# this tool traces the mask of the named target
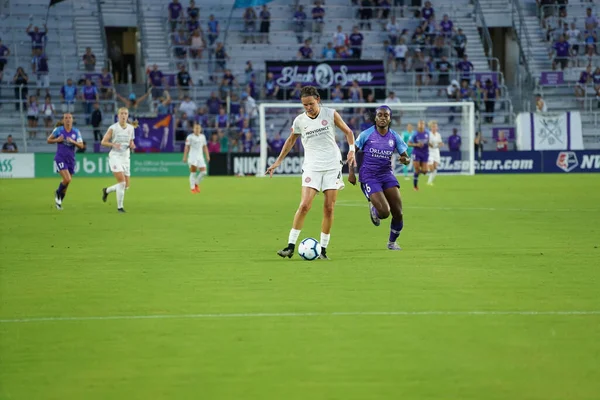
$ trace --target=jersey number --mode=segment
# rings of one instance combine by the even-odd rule
[[[364,185],[367,192],[370,193],[371,191],[371,189],[369,185],[367,184]]]
[[[58,165],[59,169],[63,169],[64,167],[64,163],[60,162],[62,163],[58,163]]]

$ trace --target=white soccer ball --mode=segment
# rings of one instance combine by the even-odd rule
[[[316,239],[312,238],[306,238],[301,241],[298,247],[298,252],[301,258],[305,260],[311,261],[317,259],[321,253],[321,248],[320,244]]]

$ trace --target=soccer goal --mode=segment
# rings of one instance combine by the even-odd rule
[[[392,109],[392,129],[401,134],[407,129],[407,125],[411,124],[414,132],[417,127],[417,123],[423,119],[427,125],[432,121],[436,121],[445,145],[442,149],[441,164],[437,171],[444,173],[471,175],[475,173],[474,147],[475,129],[475,112],[474,103],[470,102],[406,103],[379,103],[324,103],[323,106],[336,109],[353,130],[356,137],[373,122],[375,108],[380,105],[385,104]],[[257,176],[265,176],[266,167],[273,163],[279,154],[269,152],[269,143],[279,133],[284,140],[289,136],[294,118],[304,111],[300,103],[261,103],[259,107],[260,153],[260,162]],[[446,153],[448,149],[448,139],[453,133],[455,129],[461,138],[460,152]],[[347,151],[347,146],[342,132],[338,130],[337,139],[344,157]],[[283,165],[278,168],[275,173],[290,173],[291,169]],[[400,173],[402,166],[398,163],[393,165],[396,172]]]

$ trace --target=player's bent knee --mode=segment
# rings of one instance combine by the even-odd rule
[[[377,213],[380,219],[384,219],[388,218],[390,214],[390,209],[387,207],[385,207],[381,209],[377,209]]]
[[[298,209],[299,213],[302,214],[306,214],[309,212],[311,208],[311,204],[303,203],[301,203]]]

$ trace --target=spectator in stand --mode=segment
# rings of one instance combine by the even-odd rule
[[[199,20],[195,19],[188,19],[186,24],[187,28],[187,32],[189,36],[190,35],[195,31],[201,28]]]
[[[171,98],[168,90],[164,90],[162,96],[158,98],[158,104],[156,104],[156,112],[158,117],[164,116],[168,115],[172,113]]]
[[[344,98],[344,94],[340,83],[336,83],[336,84],[335,88],[331,91],[331,100],[336,103],[340,103],[342,102]]]
[[[462,60],[456,66],[456,70],[461,72],[460,76],[461,80],[462,81],[467,81],[467,83],[470,83],[471,79],[472,72],[474,71],[474,67],[472,63],[468,60],[468,57],[465,53]]]
[[[444,14],[443,18],[439,25],[440,25],[441,36],[448,40],[452,37],[452,35],[454,32],[454,26],[452,21],[450,20],[448,15]]]
[[[272,72],[268,72],[266,82],[265,80],[264,89],[264,97],[268,100],[276,100],[280,89],[275,80]]]
[[[95,142],[99,142],[103,139],[103,134],[100,128],[102,121],[102,114],[100,108],[100,104],[96,102],[93,107],[94,108],[91,115],[91,124],[93,128],[94,140]]]
[[[180,20],[183,20],[182,6],[179,2],[179,0],[172,0],[168,7],[169,20],[171,28],[171,32],[175,32],[177,29],[177,25]]]
[[[256,31],[256,24],[257,16],[255,11],[253,7],[247,7],[245,10],[243,15],[244,25],[243,43],[246,44],[250,40],[255,44],[255,39],[254,35]]]
[[[32,70],[34,74],[36,74],[37,89],[37,94],[39,97],[41,88],[45,88],[47,96],[49,93],[50,82],[49,75],[49,65],[47,55],[43,52],[38,52],[36,56],[33,57],[32,62]]]
[[[435,67],[438,73],[438,79],[437,86],[446,86],[450,84],[450,71],[452,70],[452,66],[445,55],[441,56],[441,60],[436,63]],[[438,92],[438,97],[441,93],[440,92],[442,89]]]
[[[173,34],[172,38],[172,42],[174,46],[174,51],[175,57],[179,59],[185,59],[187,52],[186,46],[188,45],[188,39],[183,29],[180,29],[177,33]]]
[[[306,39],[303,46],[299,48],[297,55],[297,58],[301,60],[303,59],[305,60],[309,60],[313,58],[313,51],[311,47],[311,39]]]
[[[331,60],[336,58],[336,49],[334,49],[332,42],[328,42],[326,46],[323,48],[321,56],[324,60],[325,59]]]
[[[569,53],[570,55],[569,47],[569,43],[565,41],[565,36],[561,35],[558,41],[554,43],[553,48],[555,55],[552,65],[553,70],[557,70],[556,69],[559,64],[562,70],[567,69],[569,62]],[[553,52],[551,51],[549,55],[551,58]]]
[[[208,112],[209,115],[217,115],[219,112],[222,103],[218,96],[216,92],[211,92],[210,98],[206,100],[206,105]]]
[[[195,60],[202,59],[202,55],[205,48],[206,44],[203,37],[203,33],[200,28],[195,30],[191,38],[190,43],[190,52],[191,58]],[[198,69],[198,63],[194,61],[194,68]]]
[[[212,46],[216,41],[218,37],[220,32],[219,29],[219,24],[214,15],[212,13],[209,17],[208,26],[208,34],[209,46]]]
[[[189,96],[189,92],[191,87],[193,86],[193,82],[189,73],[186,69],[185,65],[183,63],[180,67],[180,70],[177,75],[177,84],[179,95],[180,100],[186,96]]]
[[[477,131],[474,140],[474,147],[475,155],[478,160],[482,160],[482,155],[484,148],[484,144],[487,142],[483,137],[480,131]]]
[[[196,115],[195,120],[197,123],[201,125],[204,131],[209,127],[209,118],[208,111],[207,107],[201,107]]]
[[[0,72],[2,72],[7,62],[7,58],[10,54],[10,51],[8,47],[3,44],[1,38],[0,40]]]
[[[463,58],[466,49],[467,43],[467,38],[465,34],[463,32],[462,28],[458,28],[458,32],[453,38],[453,46],[458,58]]]
[[[461,80],[461,85],[459,91],[459,100],[465,102],[471,101],[473,97],[473,93],[470,87],[469,86],[469,82],[465,80]]]
[[[377,4],[379,8],[379,13],[378,17],[381,21],[382,19],[382,24],[386,23],[384,21],[388,19],[390,13],[391,7],[391,1],[389,0],[379,0]]]
[[[341,48],[345,46],[347,41],[347,36],[346,34],[342,32],[342,26],[338,25],[337,27],[337,31],[334,33],[333,38],[333,44],[336,51],[337,52]]]
[[[226,153],[230,151],[229,140],[229,138],[221,129],[217,129],[217,134],[219,138],[220,149],[221,153]],[[237,149],[232,149],[231,151],[237,151]]]
[[[40,111],[44,120],[44,124],[46,128],[46,134],[48,135],[52,132],[53,128],[53,120],[55,112],[56,112],[54,106],[51,101],[51,97],[46,95],[45,101]]]
[[[38,124],[39,111],[39,107],[36,96],[30,96],[27,105],[28,134],[29,139],[34,139],[37,133],[35,129]]]
[[[591,80],[592,76],[592,66],[588,64],[586,70],[581,71],[580,76],[576,84],[575,89],[575,97],[581,100],[580,104],[583,108],[584,104],[584,98],[586,94],[588,84]]]
[[[219,129],[217,128],[225,129],[229,129],[230,127],[230,121],[229,117],[226,113],[225,107],[221,107],[218,114],[215,119],[214,129]]]
[[[457,152],[460,151],[462,140],[460,136],[458,134],[457,128],[453,128],[453,132],[451,136],[449,136],[448,141],[448,145],[449,151]]]
[[[175,125],[175,139],[178,141],[184,141],[188,135],[192,130],[192,125],[190,121],[189,116],[185,113],[183,113],[180,118],[177,119]]]
[[[95,71],[96,61],[96,57],[92,52],[91,47],[87,47],[85,53],[82,57],[84,68],[87,71],[91,71],[91,72]]]
[[[595,70],[592,75],[592,79],[593,81],[596,100],[600,100],[600,66],[595,69]]]
[[[359,84],[358,80],[353,80],[352,84],[348,90],[348,101],[351,102],[355,103],[362,102],[364,101],[363,92],[363,91]]]
[[[163,73],[158,69],[158,65],[154,64],[152,68],[148,73],[148,77],[150,81],[152,87],[151,94],[153,99],[157,99],[160,98],[166,86],[166,80]]]
[[[246,112],[244,108],[245,107],[239,107],[238,113],[233,116],[235,120],[235,125],[238,129],[242,129],[243,127],[244,120],[249,120],[249,116]]]
[[[200,11],[198,7],[195,5],[195,1],[194,0],[190,0],[189,6],[187,10],[188,19],[196,21],[198,20],[200,15]]]
[[[487,114],[485,118],[488,123],[492,123],[493,121],[496,101],[500,96],[500,92],[498,88],[491,79],[487,79],[485,84],[484,91],[485,110],[486,114]]]
[[[390,41],[391,45],[394,46],[397,44],[400,36],[401,28],[400,24],[397,21],[395,16],[392,16],[385,29]]]
[[[270,26],[271,14],[268,9],[267,5],[263,5],[261,10],[259,14],[259,17],[261,21],[260,26],[260,39],[261,43],[265,43],[270,44],[269,36],[270,30]]]
[[[498,136],[496,140],[496,150],[499,151],[508,151],[508,141],[503,130],[498,131]]]
[[[273,155],[279,155],[285,143],[285,139],[281,138],[280,132],[276,132],[273,138],[269,139],[268,142],[268,152]]]
[[[566,38],[569,44],[571,51],[570,53],[573,58],[579,55],[579,44],[582,40],[581,31],[577,28],[575,23],[571,23],[570,29],[566,33]]]
[[[353,31],[348,40],[350,45],[351,52],[354,59],[360,59],[362,54],[362,44],[365,37],[359,31],[358,26],[354,26]]]
[[[246,153],[252,152],[255,145],[254,134],[253,130],[249,125],[248,120],[244,120],[244,125],[240,132],[240,142],[242,147],[242,151]]]
[[[27,88],[29,78],[25,71],[22,67],[18,67],[12,81],[14,86],[14,94],[17,101],[15,104],[15,110],[19,112],[22,106],[25,111],[26,107],[26,102],[28,95],[28,86]]]
[[[321,5],[321,1],[318,0],[314,2],[315,5],[311,11],[312,17],[312,30],[313,34],[316,38],[317,43],[320,43],[320,39],[322,35],[323,31],[325,12],[324,8]]]
[[[254,126],[254,122],[258,115],[258,108],[255,99],[247,93],[245,92],[241,94],[242,100],[242,105],[246,111],[247,111],[250,123],[250,126]]]
[[[296,83],[294,87],[290,92],[288,98],[290,100],[300,100],[301,96],[300,98],[302,88],[302,84],[298,82],[299,83]]]
[[[399,43],[394,47],[394,51],[393,72],[397,72],[398,66],[402,67],[403,72],[407,72],[407,61],[408,47],[405,43],[403,39],[400,39]]]
[[[93,85],[91,79],[86,79],[86,82],[81,92],[80,98],[84,103],[85,117],[86,125],[89,125],[90,123],[91,114],[93,109],[93,104],[99,101],[99,94],[97,88]]]
[[[109,58],[111,61],[112,67],[112,71],[114,75],[114,79],[115,83],[119,83],[126,78],[122,72],[123,70],[123,60],[121,48],[117,44],[114,40],[112,42],[111,48],[109,50]]]
[[[361,0],[361,8],[359,9],[360,19],[360,28],[362,29],[366,26],[370,32],[371,29],[371,24],[370,20],[372,19],[373,15],[373,9],[374,5],[373,0]]]
[[[426,36],[423,31],[422,27],[418,26],[415,30],[415,31],[412,36],[411,41],[413,46],[417,49],[421,51],[425,50],[427,44],[427,40]]]
[[[133,120],[137,119],[136,118],[138,108],[150,95],[151,91],[150,89],[139,98],[134,92],[130,92],[128,98],[123,97],[118,93],[116,93],[117,99],[123,103],[125,107],[129,109],[129,117]]]
[[[7,141],[3,144],[2,149],[2,153],[16,153],[18,152],[18,148],[16,144],[16,143],[13,142],[13,138],[11,134],[7,136]]]
[[[435,12],[430,1],[426,1],[424,6],[421,10],[421,16],[423,21],[428,21],[426,22],[434,21],[435,19]]]
[[[302,43],[304,39],[303,35],[304,35],[305,26],[307,17],[306,13],[305,13],[302,5],[299,5],[293,17],[294,25],[294,29],[297,38],[298,44]]]
[[[183,114],[187,114],[189,120],[192,121],[196,113],[198,107],[188,94],[186,94],[183,101],[182,100],[179,107],[179,111],[183,116]]]
[[[73,113],[74,111],[75,100],[78,93],[76,85],[73,83],[72,79],[68,78],[66,84],[61,89],[60,94],[61,92],[62,104],[62,113]]]
[[[543,99],[541,94],[536,94],[536,112],[547,112],[548,110],[547,106],[544,100]]]
[[[416,49],[415,54],[412,65],[413,70],[415,73],[415,84],[418,88],[423,85],[423,81],[424,73],[426,67],[423,53],[420,49]]]
[[[437,61],[443,57],[441,56],[445,56],[447,57],[450,55],[448,51],[448,47],[446,46],[444,42],[444,38],[441,36],[437,36],[434,41],[434,46],[431,50],[430,55],[435,61]]]
[[[46,36],[47,32],[47,28],[44,23],[44,30],[42,33],[36,25],[31,31],[32,24],[28,24],[30,25],[26,29],[26,33],[31,37],[32,47],[32,53],[34,54],[37,52],[42,52],[44,48],[44,43]]]
[[[221,82],[220,88],[220,93],[222,98],[226,98],[232,91],[234,86],[238,88],[240,87],[235,77],[229,69],[226,69],[223,75]]]
[[[219,153],[221,150],[220,146],[219,139],[217,132],[213,132],[210,137],[210,139],[207,145],[207,146],[209,153]]]
[[[592,9],[587,7],[586,11],[585,24],[585,29],[588,31],[595,31],[598,27],[598,20],[592,13]]]
[[[113,99],[113,79],[112,74],[110,74],[107,68],[103,68],[99,79],[100,87],[100,93],[101,99],[105,101]],[[112,106],[106,102],[104,108],[105,111],[108,111]]]
[[[352,54],[347,46],[343,46],[339,48],[338,49],[336,53],[336,58],[339,59],[347,59],[352,58]]]
[[[216,65],[215,72],[221,71],[225,71],[226,69],[227,62],[230,58],[224,47],[223,43],[219,42],[216,44],[215,51],[215,57]]]

